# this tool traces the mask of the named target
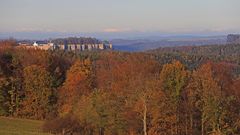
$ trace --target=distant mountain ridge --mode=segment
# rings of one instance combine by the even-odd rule
[[[229,34],[227,37],[227,43],[230,44],[240,44],[240,34]]]
[[[195,37],[191,36],[187,37],[183,37],[179,36],[181,37],[162,37],[151,39],[130,39],[132,40],[126,39],[119,39],[111,40],[110,42],[114,45],[114,49],[116,50],[123,51],[144,51],[154,49],[161,47],[181,46],[190,46],[190,45],[194,46],[207,45],[221,44],[226,44],[227,38],[227,36],[203,36]]]

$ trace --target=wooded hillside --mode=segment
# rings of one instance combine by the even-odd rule
[[[2,41],[0,44],[0,115],[5,116],[43,120],[47,120],[43,128],[47,132],[69,134],[93,135],[97,134],[102,135],[157,135],[161,134],[166,135],[204,135],[208,134],[215,135],[235,135],[240,134],[240,79],[239,75],[240,63],[240,45],[188,47],[164,48],[155,51],[139,53],[127,53],[110,51],[102,52],[95,51],[78,53],[59,51],[47,51],[31,49],[15,48],[15,41]]]

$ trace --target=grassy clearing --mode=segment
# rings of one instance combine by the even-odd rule
[[[43,121],[31,120],[24,119],[12,118],[4,117],[0,117],[0,135],[51,135],[47,133],[43,133],[41,130],[41,127],[43,123]]]

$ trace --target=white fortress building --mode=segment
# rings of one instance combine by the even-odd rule
[[[18,43],[19,45],[19,47],[24,47],[28,49],[32,48],[32,49],[49,50],[57,50],[74,51],[85,51],[89,50],[87,51],[96,50],[105,50],[109,49],[109,50],[113,49],[113,48],[112,44],[106,44],[102,43],[98,44],[55,44],[50,42],[42,41],[36,41],[32,44],[28,44]]]

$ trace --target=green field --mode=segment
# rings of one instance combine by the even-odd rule
[[[32,120],[20,119],[14,118],[0,117],[0,135],[49,135],[51,134],[44,133],[41,131],[41,127],[43,123],[43,121]]]

